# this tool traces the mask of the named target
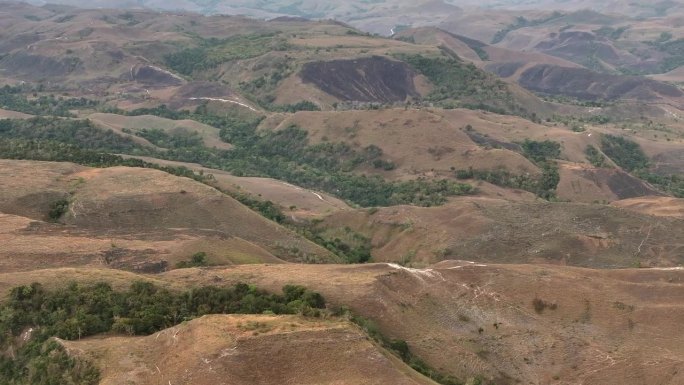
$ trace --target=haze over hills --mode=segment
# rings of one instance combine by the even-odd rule
[[[194,1],[0,3],[0,238],[0,384],[69,384],[441,384],[448,385],[579,384],[680,385],[684,363],[679,325],[684,307],[684,102],[682,5],[678,2],[432,1]]]

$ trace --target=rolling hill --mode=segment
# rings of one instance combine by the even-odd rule
[[[493,385],[536,384],[679,385],[684,381],[684,354],[679,322],[684,314],[684,96],[681,89],[682,6],[678,2],[574,1],[350,1],[185,1],[91,2],[85,10],[81,1],[65,0],[58,4],[0,3],[0,253],[0,384],[68,384],[396,384]]]

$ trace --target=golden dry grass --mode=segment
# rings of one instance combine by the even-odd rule
[[[679,218],[684,218],[684,199],[673,198],[669,197],[642,197],[617,201],[613,202],[612,205],[626,209],[649,215],[670,217]]]
[[[327,265],[245,265],[222,269],[186,269],[153,276],[164,284],[180,287],[247,282],[275,291],[290,283],[305,285],[322,293],[331,307],[347,305],[356,313],[376,321],[385,335],[406,340],[413,351],[432,366],[463,379],[480,375],[499,384],[527,383],[544,384],[568,382],[640,385],[681,383],[684,363],[679,321],[684,314],[684,269],[664,269],[595,270],[545,265],[495,265],[458,261],[446,261],[424,269],[413,269],[387,264],[352,266]],[[209,365],[220,373],[230,369],[238,382],[245,373],[256,373],[253,365],[263,365],[263,357],[269,356],[273,371],[265,368],[263,380],[251,378],[252,383],[273,383],[272,375],[301,376],[303,383],[330,383],[335,361],[344,363],[355,383],[396,373],[392,366],[376,360],[347,361],[338,355],[345,351],[372,352],[375,348],[356,332],[338,321],[303,320],[291,317],[253,316],[209,316],[149,337],[106,337],[66,343],[73,354],[91,354],[104,369],[106,381],[113,383],[125,378],[140,384],[154,384],[160,373],[167,379],[183,383],[199,373],[216,382]],[[9,286],[33,281],[54,282],[55,277],[68,278],[69,270],[63,270],[0,275],[3,291]],[[304,373],[296,361],[289,361],[287,357],[300,357],[293,353],[275,355],[274,346],[279,353],[289,352],[291,347],[315,352],[320,370]],[[126,280],[121,274],[110,270],[83,270],[72,277],[79,280],[110,279],[120,285]],[[233,356],[220,354],[236,347],[239,366]],[[535,310],[533,302],[536,298],[546,304]],[[372,372],[364,372],[369,362],[375,362]]]
[[[401,384],[406,385],[433,384],[426,378],[421,378],[402,363],[376,347],[355,327],[347,322],[310,319],[296,316],[242,315],[215,315],[203,317],[147,337],[119,337],[93,338],[76,342],[62,342],[71,354],[95,358],[97,365],[103,368],[101,384],[153,384],[170,382],[174,384],[263,384],[286,383],[309,384]]]
[[[160,243],[152,250],[162,250],[161,254],[166,255],[174,262],[191,249],[205,247],[200,240],[208,241],[206,247],[216,261],[257,262],[275,261],[274,255],[288,259],[300,258],[294,248],[310,257],[328,260],[333,257],[328,251],[298,235],[259,215],[230,197],[213,188],[186,178],[176,177],[158,170],[121,167],[95,169],[64,163],[1,160],[0,181],[6,187],[0,197],[0,212],[26,217],[39,221],[45,220],[52,204],[60,199],[69,198],[69,210],[60,221],[76,228],[73,235],[65,235],[69,239],[81,239],[99,251],[114,239],[130,237],[134,240],[147,237],[152,240],[177,242],[173,245]],[[122,242],[133,249],[144,248],[143,244]],[[47,229],[49,234],[56,235],[59,229]],[[26,250],[29,256],[35,254],[29,246]],[[79,238],[78,231],[85,231],[86,235]],[[83,246],[83,255],[90,249]],[[31,234],[19,242],[30,239]]]

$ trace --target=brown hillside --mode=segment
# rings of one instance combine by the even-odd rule
[[[504,163],[513,172],[536,172],[537,168],[521,155],[509,150],[501,149],[485,149],[475,143],[463,129],[468,123],[477,128],[485,124],[497,128],[500,124],[484,122],[475,111],[459,110],[459,114],[428,109],[417,110],[390,109],[377,111],[311,112],[300,112],[286,118],[278,127],[284,128],[294,124],[306,130],[314,144],[324,140],[345,141],[358,149],[374,144],[382,149],[383,157],[395,163],[397,167],[392,171],[382,173],[388,177],[397,179],[412,178],[419,176],[453,176],[452,166],[456,169],[466,169],[470,167],[477,169],[488,169]],[[522,121],[522,119],[506,117],[513,120]],[[380,171],[369,169],[372,173]]]
[[[322,293],[331,307],[347,305],[356,313],[375,321],[387,337],[405,339],[411,350],[433,367],[465,380],[481,375],[497,384],[525,383],[538,385],[588,383],[640,385],[678,385],[683,379],[683,343],[678,321],[683,317],[684,273],[681,269],[592,270],[554,266],[488,265],[454,261],[446,261],[426,269],[411,269],[389,264],[353,266],[331,265],[256,265],[210,270],[189,269],[177,270],[154,277],[175,287],[246,281],[276,291],[288,283],[302,284]],[[332,374],[327,370],[344,350],[331,347],[326,343],[341,343],[349,349],[370,352],[371,346],[343,324],[324,322],[299,320],[283,323],[275,321],[256,336],[237,329],[239,317],[211,316],[148,337],[91,339],[67,344],[73,354],[93,354],[99,362],[111,358],[104,367],[106,379],[128,378],[142,384],[148,376],[177,376],[183,382],[184,369],[206,371],[209,365],[219,371],[230,368],[236,373],[272,373],[262,365],[264,356],[274,347],[282,347],[280,352],[290,352],[288,345],[314,350],[317,363],[306,361],[307,367],[322,365],[319,380],[326,384]],[[42,281],[54,287],[56,277],[68,277],[66,270],[48,270],[38,273],[0,273],[1,288],[5,294],[9,285]],[[318,381],[300,371],[299,363],[287,360],[302,353],[294,352],[286,354],[270,354],[270,366],[289,374],[300,373],[305,381]],[[86,270],[83,275],[72,275],[76,279],[107,279],[119,273],[103,270]],[[243,366],[235,366],[235,356],[220,354],[236,347]],[[355,376],[357,366],[348,366],[343,371]],[[373,366],[381,377],[393,372]],[[359,362],[363,369],[372,362],[387,362],[382,358],[378,361]],[[121,286],[122,275],[110,278]],[[264,324],[273,318],[256,316]],[[259,370],[244,371],[259,362]],[[290,333],[292,322],[300,332]],[[123,359],[138,356],[145,360]],[[245,381],[262,381],[253,377]]]
[[[680,218],[654,217],[608,206],[572,203],[520,202],[479,198],[459,198],[442,207],[424,208],[405,206],[382,208],[376,212],[364,210],[339,212],[328,216],[320,226],[331,229],[349,227],[372,240],[374,261],[396,262],[420,266],[446,259],[464,259],[486,263],[544,263],[601,268],[640,266],[678,266],[684,263],[684,221]]]
[[[670,217],[679,218],[684,218],[684,199],[665,197],[643,197],[641,198],[629,199],[613,202],[612,205],[629,210],[649,215]]]
[[[93,169],[66,163],[19,161],[0,161],[0,181],[6,186],[0,199],[0,212],[28,217],[35,220],[46,220],[52,204],[61,199],[67,199],[69,203],[68,212],[60,219],[63,223],[100,234],[135,234],[147,232],[163,232],[175,229],[188,229],[215,232],[218,238],[236,238],[267,250],[270,254],[287,259],[308,258],[330,260],[331,254],[320,247],[268,220],[215,189],[186,178],[180,178],[157,170],[120,167]]]
[[[206,385],[215,384],[237,385],[270,384],[378,384],[425,385],[434,383],[414,372],[394,356],[382,351],[349,322],[316,320],[294,316],[243,315],[217,315],[203,317],[147,337],[116,337],[96,338],[75,342],[61,341],[71,354],[93,358],[102,371],[101,385],[127,384],[148,385],[161,383]]]
[[[256,177],[241,177],[235,176],[225,171],[207,168],[195,163],[177,162],[147,157],[133,156],[136,158],[160,165],[182,166],[194,171],[213,175],[215,179],[214,184],[220,189],[240,194],[245,194],[255,199],[276,203],[285,211],[287,215],[294,219],[301,217],[305,218],[318,217],[338,211],[351,209],[345,202],[329,194],[300,187],[276,179]]]
[[[39,269],[65,267],[105,267],[133,271],[141,273],[156,273],[173,268],[179,261],[187,261],[194,253],[205,252],[207,264],[218,265],[226,265],[246,263],[283,263],[266,249],[237,237],[233,237],[215,230],[172,229],[143,231],[132,233],[120,231],[102,231],[48,223],[14,215],[0,214],[0,269],[5,272],[28,271]]]
[[[403,268],[395,265],[378,265],[351,267],[335,266],[298,266],[296,271],[282,267],[242,267],[214,272],[223,278],[251,276],[253,281],[277,290],[283,283],[298,282],[319,290],[335,305],[345,304],[363,316],[376,320],[385,334],[391,337],[406,339],[411,349],[433,366],[464,379],[477,375],[483,375],[498,384],[528,383],[533,384],[576,383],[630,384],[636,385],[661,384],[675,385],[682,381],[682,342],[677,320],[684,316],[681,299],[684,294],[682,270],[628,270],[602,271],[546,266],[490,266],[450,261],[423,270]],[[189,270],[169,273],[176,280],[191,282],[207,279]],[[536,312],[532,302],[536,298],[554,306]]]
[[[609,202],[617,200],[654,195],[663,195],[643,181],[619,169],[597,168],[591,167],[585,164],[560,163],[560,180],[557,190],[558,197],[565,200],[589,203],[600,201],[605,201]]]
[[[139,132],[143,129],[156,129],[161,130],[171,135],[187,135],[196,134],[202,139],[204,146],[211,148],[229,149],[233,146],[221,140],[219,133],[220,129],[192,120],[172,120],[149,115],[139,116],[127,116],[105,113],[95,113],[87,117],[96,124],[108,129],[112,129],[122,135],[127,135],[121,130],[126,130],[134,134]],[[143,139],[135,135],[128,135],[134,138]]]

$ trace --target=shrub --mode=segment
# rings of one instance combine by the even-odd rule
[[[587,156],[587,160],[595,167],[603,168],[608,166],[605,156],[600,152],[592,145],[588,145],[585,150],[585,155]]]
[[[191,259],[188,261],[182,261],[176,264],[176,268],[182,268],[201,267],[209,265],[206,259],[207,254],[204,252],[198,252],[191,256]]]
[[[50,221],[55,222],[59,220],[68,210],[69,205],[69,201],[65,199],[61,199],[52,203],[50,207],[50,210],[48,214]]]
[[[555,302],[551,303],[545,301],[539,298],[534,298],[532,302],[533,307],[535,311],[539,314],[543,313],[545,309],[549,308],[551,310],[556,310],[558,305]]]

